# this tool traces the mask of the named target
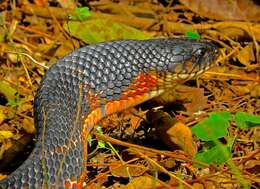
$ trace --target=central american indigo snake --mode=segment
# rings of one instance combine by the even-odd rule
[[[40,85],[35,98],[35,124],[37,128],[37,142],[32,153],[26,161],[5,179],[0,182],[0,188],[74,188],[82,181],[85,169],[86,153],[84,150],[86,143],[84,132],[89,133],[95,123],[104,117],[127,108],[133,106],[160,94],[166,90],[172,88],[176,80],[187,80],[198,75],[208,69],[217,56],[218,52],[217,47],[210,42],[204,41],[185,39],[153,39],[144,41],[132,40],[125,40],[99,43],[81,48],[75,51],[61,59],[48,70]]]

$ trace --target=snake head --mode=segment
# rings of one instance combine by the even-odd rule
[[[210,42],[201,40],[183,39],[179,39],[176,41],[175,39],[171,46],[168,45],[168,49],[170,47],[170,51],[167,52],[172,54],[168,56],[170,56],[170,60],[168,64],[167,73],[167,77],[170,77],[172,79],[185,80],[190,79],[201,74],[202,73],[212,67],[219,54],[218,47],[214,44]]]

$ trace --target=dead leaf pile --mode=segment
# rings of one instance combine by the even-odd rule
[[[229,112],[233,114],[240,112],[244,112],[260,116],[260,50],[259,46],[260,38],[260,11],[259,4],[252,0],[237,0],[233,1],[217,0],[204,1],[194,0],[165,1],[123,0],[116,1],[110,0],[88,1],[84,4],[71,0],[67,1],[61,0],[55,1],[36,0],[32,1],[0,1],[0,145],[0,179],[4,178],[14,170],[28,155],[32,147],[32,139],[35,133],[33,108],[34,98],[38,85],[46,70],[60,58],[72,51],[84,45],[105,41],[120,39],[145,39],[163,37],[177,37],[184,36],[208,39],[219,45],[220,51],[220,57],[216,66],[208,71],[198,78],[177,86],[175,90],[165,94],[159,98],[146,102],[137,107],[112,116],[102,121],[102,132],[94,131],[91,157],[87,165],[88,169],[84,184],[85,188],[216,188],[258,188],[260,183],[259,176],[260,155],[259,144],[259,126],[246,129],[237,129],[235,121],[231,121],[227,129],[228,135],[234,139],[230,142],[225,136],[220,139],[221,144],[231,143],[232,155],[231,159],[222,165],[197,162],[194,158],[199,151],[213,145],[195,137],[192,132],[191,127],[206,118],[210,112]],[[253,120],[256,125],[258,120]]]

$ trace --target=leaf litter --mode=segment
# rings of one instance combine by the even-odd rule
[[[18,166],[13,163],[21,153],[24,158],[18,158],[20,162],[26,159],[33,145],[32,140],[35,130],[33,123],[33,99],[40,81],[47,68],[65,55],[81,46],[107,40],[124,39],[145,39],[159,37],[168,37],[185,36],[193,38],[206,38],[214,41],[219,45],[221,54],[218,65],[205,73],[197,79],[178,85],[173,92],[144,103],[139,106],[111,116],[101,122],[102,132],[93,131],[92,157],[89,161],[85,188],[181,188],[259,188],[259,166],[260,158],[259,141],[260,131],[259,127],[260,103],[260,62],[259,43],[260,39],[259,6],[255,1],[230,1],[219,0],[212,3],[198,0],[164,1],[121,0],[116,2],[108,0],[90,1],[87,6],[73,1],[63,1],[51,2],[38,0],[33,3],[2,1],[0,5],[0,46],[1,50],[0,91],[0,179],[4,178]],[[227,111],[231,119],[225,116]]]

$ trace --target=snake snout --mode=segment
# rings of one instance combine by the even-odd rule
[[[203,41],[199,42],[193,46],[193,50],[192,52],[191,59],[185,62],[183,66],[187,68],[183,70],[187,71],[186,72],[186,73],[192,75],[190,76],[195,76],[200,74],[212,67],[215,61],[219,54],[218,48],[215,44],[207,42],[208,41]]]
[[[196,63],[200,68],[201,66],[201,69],[205,71],[206,70],[213,66],[216,60],[219,55],[219,50],[217,46],[215,44],[206,42],[206,48],[204,48],[204,53],[199,56],[198,57]]]
[[[184,80],[185,79],[189,79],[193,77],[197,76],[207,70],[211,67],[212,67],[215,61],[219,54],[219,51],[217,46],[216,45],[206,41],[198,41],[188,44],[189,40],[186,44],[182,46],[183,50],[187,52],[188,51],[191,53],[187,56],[183,56],[183,60],[169,65],[168,69],[171,73],[170,74],[175,78]]]

